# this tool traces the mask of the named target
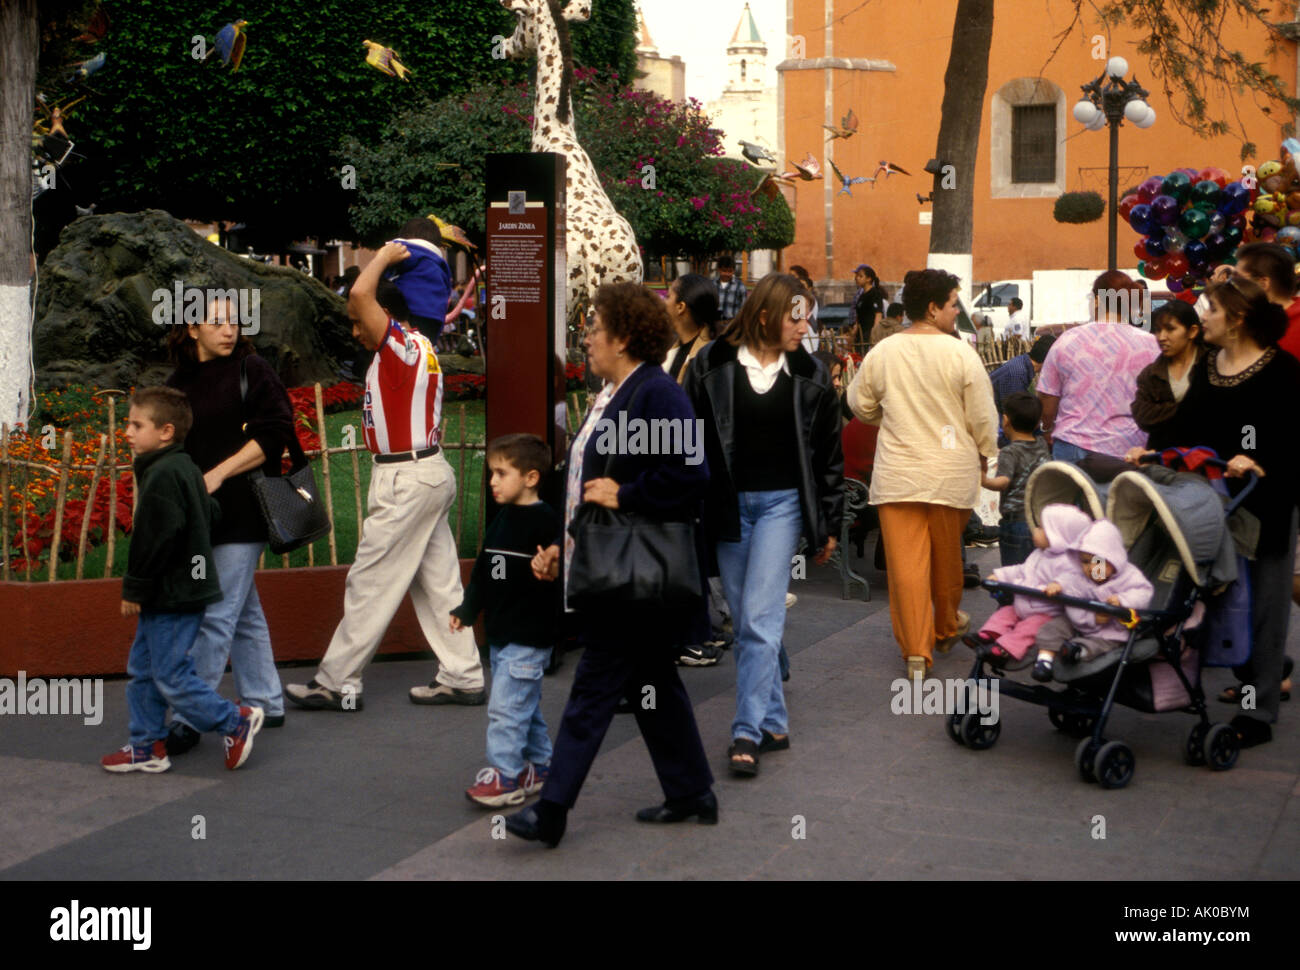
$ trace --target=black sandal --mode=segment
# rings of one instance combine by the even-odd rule
[[[770,732],[762,729],[761,734],[762,738],[757,749],[761,753],[765,753],[790,749],[790,742],[788,734],[780,738],[778,738]]]
[[[760,749],[754,742],[747,738],[742,737],[734,740],[729,748],[727,753],[732,774],[741,777],[753,777],[757,775],[759,770],[759,757]],[[752,761],[739,760],[742,755],[749,755]]]
[[[1245,685],[1241,683],[1227,688],[1217,697],[1219,701],[1224,703],[1235,704],[1239,703],[1242,689]],[[1283,664],[1283,681],[1290,679],[1294,669],[1294,661],[1289,657],[1285,657]],[[1282,687],[1280,694],[1280,701],[1290,701],[1291,691]]]

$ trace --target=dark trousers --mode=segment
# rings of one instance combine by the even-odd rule
[[[625,697],[631,704],[665,796],[669,801],[690,799],[707,793],[713,782],[689,698],[676,669],[673,651],[664,641],[618,634],[619,627],[610,625],[597,637],[584,632],[579,639],[584,649],[555,742],[549,777],[541,793],[542,799],[572,808],[608,729],[619,700]]]
[[[1255,710],[1246,710],[1241,713],[1269,723],[1276,723],[1278,718],[1283,668],[1291,607],[1291,596],[1296,536],[1296,515],[1294,511],[1287,531],[1289,540],[1285,550],[1269,556],[1258,556],[1250,565],[1251,592],[1253,601],[1252,624],[1252,652],[1247,664],[1234,668],[1234,674],[1244,683],[1254,685],[1256,689]]]

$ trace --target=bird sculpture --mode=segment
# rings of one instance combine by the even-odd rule
[[[75,69],[70,77],[73,79],[85,79],[103,67],[107,57],[103,51],[91,58],[84,61],[74,63],[69,65]]]
[[[848,113],[843,117],[839,127],[823,125],[824,129],[832,133],[827,142],[840,138],[847,139],[856,134],[859,126],[859,120],[853,110],[849,109]]]
[[[833,173],[842,182],[842,188],[838,194],[848,194],[852,196],[850,185],[864,183],[872,183],[873,187],[876,180],[875,177],[849,177],[844,175],[835,164],[832,159],[830,163]]]
[[[75,38],[75,42],[88,43],[95,43],[104,38],[110,26],[109,18],[102,7],[97,7],[92,13],[85,26],[83,33]]]
[[[215,49],[222,57],[223,65],[231,67],[232,73],[237,72],[245,52],[247,35],[243,32],[249,21],[239,19],[226,25],[217,32],[215,40]],[[213,56],[210,50],[204,61]]]
[[[768,173],[763,176],[759,183],[750,195],[752,200],[761,196],[773,201],[780,195],[780,184],[792,184],[790,180]]]
[[[363,40],[363,45],[367,50],[366,62],[389,76],[400,77],[403,81],[407,80],[406,75],[412,72],[397,60],[398,54],[392,49],[368,40]]]
[[[932,190],[928,195],[923,196],[917,192],[916,196],[918,203],[923,205],[928,203],[932,203],[934,199],[934,194]]]
[[[819,180],[823,178],[821,166],[817,159],[809,151],[801,162],[791,162],[795,170],[782,173],[777,177],[784,179],[796,178],[807,181]]]
[[[757,166],[762,161],[776,162],[776,158],[769,150],[758,144],[740,139],[739,143],[742,147],[742,153],[744,158]]]
[[[436,215],[431,213],[428,218],[436,224],[444,243],[462,248],[468,251],[478,248],[466,235],[460,227],[446,222]]]
[[[877,179],[883,173],[887,180],[890,174],[899,174],[911,176],[910,173],[893,163],[883,160],[878,162],[878,167],[874,174]]]

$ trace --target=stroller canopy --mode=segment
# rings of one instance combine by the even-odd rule
[[[1105,514],[1104,487],[1099,487],[1088,475],[1072,464],[1060,461],[1047,461],[1034,470],[1027,481],[1025,492],[1025,506],[1027,521],[1031,527],[1041,528],[1042,511],[1047,505],[1060,503],[1078,507],[1095,519],[1103,518]]]
[[[1217,586],[1234,580],[1237,574],[1235,545],[1228,529],[1222,498],[1204,478],[1196,474],[1176,472],[1159,466],[1147,466],[1142,469],[1122,472],[1109,486],[1106,502],[1106,515],[1120,530],[1127,549],[1148,529],[1158,525],[1171,538],[1186,569],[1200,587]]]

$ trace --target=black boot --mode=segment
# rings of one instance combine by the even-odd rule
[[[567,807],[542,799],[533,806],[505,818],[505,825],[508,832],[529,841],[541,841],[549,848],[555,848],[561,840],[565,831],[567,819]]]
[[[718,824],[718,802],[711,790],[695,798],[667,801],[661,805],[638,810],[636,817],[638,821],[656,823],[675,823],[684,821],[692,816],[698,816],[697,821],[701,824]]]

